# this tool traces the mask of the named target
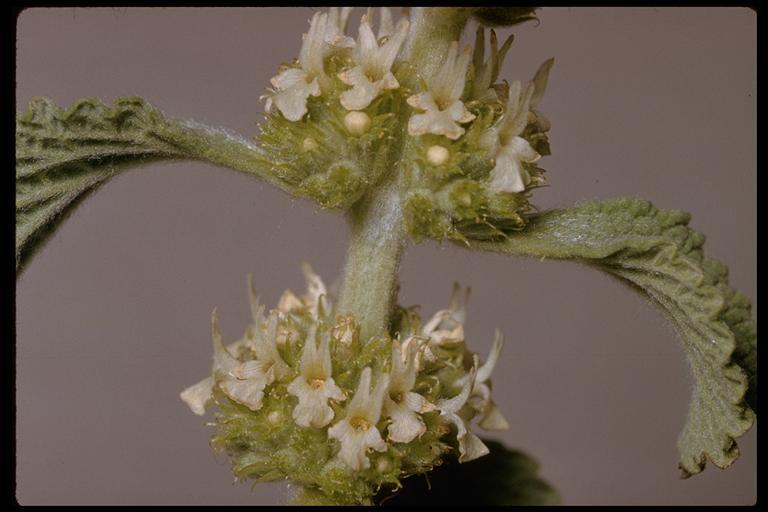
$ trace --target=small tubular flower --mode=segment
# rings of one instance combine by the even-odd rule
[[[360,110],[368,107],[373,100],[385,90],[395,89],[399,88],[399,83],[391,72],[391,67],[398,54],[407,34],[409,23],[407,19],[401,19],[392,35],[380,46],[371,28],[368,15],[364,15],[361,20],[357,42],[353,51],[354,67],[338,75],[342,82],[353,87],[342,93],[340,99],[342,106],[348,110]]]
[[[324,42],[333,49],[337,49],[354,48],[355,44],[354,39],[345,34],[349,16],[353,8],[351,7],[343,7],[340,9],[337,7],[330,7],[328,13],[328,18],[326,24],[324,35]]]
[[[431,361],[437,358],[432,349],[438,347],[456,345],[462,343],[465,338],[463,324],[465,320],[466,312],[465,307],[469,297],[470,292],[469,288],[465,289],[463,303],[461,297],[461,288],[456,282],[453,289],[451,301],[448,309],[437,311],[421,329],[421,335],[429,338],[424,353],[424,357]]]
[[[267,379],[267,384],[271,384],[276,378],[281,379],[291,373],[290,367],[284,361],[278,350],[280,335],[278,331],[279,319],[279,311],[272,311],[267,319],[263,318],[264,306],[260,304],[252,284],[252,276],[248,275],[250,305],[255,328],[250,330],[252,343],[250,345],[256,355],[256,362]],[[266,324],[266,330],[261,329],[262,324]]]
[[[187,404],[194,414],[202,416],[205,412],[205,408],[212,398],[212,393],[213,381],[212,377],[208,377],[197,383],[187,388],[180,393],[180,398]]]
[[[214,379],[218,384],[219,388],[231,399],[246,406],[250,409],[255,411],[261,408],[265,388],[273,378],[273,374],[264,374],[262,364],[256,360],[241,362],[229,352],[223,344],[216,309],[212,315],[212,335],[214,347]]]
[[[343,401],[345,396],[342,390],[337,386],[332,377],[332,372],[330,350],[330,333],[323,333],[320,337],[320,344],[319,349],[316,343],[317,333],[317,327],[314,323],[309,329],[302,353],[300,367],[300,374],[287,387],[288,393],[297,397],[299,401],[293,411],[292,415],[297,424],[304,427],[311,427],[320,428],[331,422],[334,416],[333,410],[328,404],[329,399]]]
[[[384,398],[384,413],[392,419],[388,427],[388,438],[394,442],[407,443],[426,431],[426,427],[419,414],[435,410],[435,406],[427,401],[424,397],[412,391],[416,381],[419,352],[421,347],[416,343],[401,344],[397,339],[393,340],[392,361],[388,391]]]
[[[381,416],[383,402],[389,383],[389,378],[386,374],[379,376],[375,389],[370,392],[371,372],[370,367],[366,367],[361,374],[359,384],[354,396],[347,406],[347,416],[328,430],[328,436],[339,441],[342,446],[337,457],[355,472],[371,467],[367,455],[368,448],[381,452],[387,450],[387,444],[382,438],[376,426]]]
[[[307,112],[307,100],[309,96],[319,96],[321,92],[321,83],[327,80],[323,66],[323,61],[326,51],[325,37],[327,32],[328,14],[316,12],[311,20],[309,32],[303,35],[303,40],[299,58],[299,68],[290,67],[285,69],[269,81],[275,88],[261,98],[266,98],[266,110],[270,111],[273,104],[289,121],[299,121]]]
[[[505,430],[509,428],[509,424],[491,397],[490,378],[504,344],[504,339],[500,331],[496,330],[493,344],[487,360],[477,371],[468,402],[480,415],[478,425],[485,430]],[[469,379],[469,374],[456,380],[457,385],[464,385],[465,381]]]
[[[304,305],[301,299],[294,294],[291,290],[285,290],[278,301],[277,308],[280,312],[287,313],[297,310],[301,309]]]
[[[307,288],[307,292],[300,298],[290,290],[285,290],[278,301],[277,309],[283,313],[297,312],[303,309],[308,309],[314,318],[317,318],[323,308],[321,297],[327,296],[327,290],[325,285],[321,278],[317,275],[309,264],[305,262],[301,265]]]
[[[535,88],[533,83],[529,83],[523,92],[520,81],[516,81],[511,84],[504,116],[499,126],[491,128],[484,134],[482,143],[488,151],[491,157],[495,159],[495,165],[490,174],[490,188],[500,192],[523,192],[530,181],[530,176],[523,166],[523,162],[534,162],[541,157],[531,146],[528,141],[520,136],[529,122],[529,111]]]
[[[212,325],[214,349],[214,357],[213,372],[226,375],[218,386],[232,399],[246,405],[253,410],[260,408],[264,387],[272,383],[276,377],[280,378],[291,371],[277,351],[277,318],[271,316],[266,335],[261,333],[259,328],[264,321],[263,313],[264,307],[260,305],[252,283],[252,276],[248,275],[248,282],[250,305],[254,324],[248,328],[243,338],[225,347],[222,342],[216,311],[212,315]],[[207,404],[212,400],[212,389],[215,384],[213,378],[209,377],[182,391],[180,396],[195,414],[203,415]],[[244,346],[250,348],[256,353],[257,359],[241,363],[231,354]]]
[[[322,309],[322,297],[327,295],[327,290],[321,278],[316,274],[308,263],[302,263],[302,269],[307,286],[307,292],[303,298],[304,305],[311,311],[313,318],[317,318]]]
[[[464,341],[464,332],[463,325],[455,319],[453,312],[450,310],[442,310],[435,313],[422,329],[421,335],[429,338],[425,352],[425,357],[429,360],[434,360],[436,356],[433,354],[431,349],[436,347],[459,344]]]
[[[456,435],[460,453],[459,458],[459,462],[468,462],[489,453],[489,450],[479,437],[472,432],[469,426],[469,422],[458,414],[468,400],[477,370],[477,355],[474,358],[474,365],[469,374],[467,379],[464,383],[461,392],[453,398],[439,400],[436,404],[437,409],[439,410],[441,419],[446,423],[452,424],[456,427],[457,431]]]
[[[470,56],[468,46],[459,56],[458,51],[458,42],[453,42],[450,48],[444,64],[438,73],[427,80],[428,91],[410,96],[407,100],[408,104],[424,113],[411,115],[408,125],[408,134],[413,135],[421,135],[429,133],[439,135],[443,135],[453,140],[458,139],[465,131],[459,124],[474,120],[475,115],[468,111],[460,99],[465,85],[466,77]]]

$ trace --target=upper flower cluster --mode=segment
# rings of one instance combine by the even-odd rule
[[[409,231],[414,236],[465,238],[498,236],[525,225],[524,214],[529,211],[528,191],[544,183],[543,170],[534,164],[549,151],[547,136],[549,123],[536,108],[543,96],[552,60],[545,62],[529,82],[499,80],[499,75],[513,40],[511,36],[500,46],[493,29],[486,49],[486,30],[479,27],[474,49],[452,42],[435,73],[422,76],[418,63],[406,62],[407,39],[414,36],[407,15],[395,22],[389,8],[369,9],[360,21],[356,40],[346,34],[350,9],[333,8],[313,15],[296,62],[286,66],[271,80],[273,87],[265,96],[269,120],[261,135],[262,146],[273,156],[277,173],[307,195],[330,207],[349,207],[387,173],[398,172],[407,176],[402,191]],[[378,31],[374,33],[373,18],[378,12]]]
[[[310,96],[320,96],[321,92],[330,92],[332,78],[326,72],[324,62],[327,57],[342,52],[352,66],[337,74],[338,79],[352,88],[340,94],[340,102],[346,110],[363,110],[383,91],[397,89],[400,85],[390,70],[407,35],[409,23],[407,19],[401,19],[394,27],[391,13],[388,8],[381,8],[378,36],[374,35],[371,25],[371,12],[363,16],[360,23],[357,42],[345,34],[347,22],[351,9],[332,7],[327,14],[318,12],[311,18],[309,31],[304,35],[297,66],[286,67],[276,76],[270,80],[274,88],[266,95],[266,108],[269,112],[273,105],[290,121],[299,121],[307,112],[307,101]]]
[[[339,499],[366,502],[381,485],[398,486],[400,478],[431,469],[453,445],[461,461],[469,461],[489,452],[469,426],[475,416],[485,429],[502,429],[508,426],[490,397],[490,375],[503,344],[499,333],[486,363],[466,350],[463,331],[464,305],[459,302],[460,290],[456,287],[451,307],[435,314],[422,328],[412,311],[400,334],[393,339],[387,334],[361,341],[353,317],[333,315],[333,306],[320,279],[306,266],[308,291],[301,299],[289,291],[282,295],[278,307],[267,314],[249,284],[253,322],[240,340],[224,346],[215,311],[212,322],[214,349],[212,375],[182,392],[181,397],[196,414],[203,414],[208,403],[216,402],[221,411],[216,415],[219,432],[213,442],[231,453],[236,474],[245,478],[284,477]],[[338,475],[344,475],[344,485],[338,483]]]

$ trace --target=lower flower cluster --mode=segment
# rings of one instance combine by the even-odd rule
[[[506,429],[508,424],[492,400],[490,376],[504,342],[498,331],[489,357],[483,362],[466,348],[463,326],[465,297],[456,285],[450,307],[437,313],[423,325],[414,309],[398,308],[392,331],[366,340],[361,339],[354,317],[337,315],[322,280],[305,265],[308,292],[300,297],[286,290],[275,309],[267,312],[248,281],[253,321],[240,339],[228,345],[223,343],[215,310],[212,319],[214,358],[211,376],[180,393],[195,414],[204,414],[207,404],[217,405],[213,445],[231,455],[235,477],[260,481],[289,479],[315,500],[344,504],[370,504],[374,495],[387,489],[398,490],[402,478],[428,471],[441,463],[444,456],[456,451],[462,463],[486,454],[489,450],[470,428],[470,422],[478,417],[480,427],[490,430]]]

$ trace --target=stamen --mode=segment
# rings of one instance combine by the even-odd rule
[[[353,417],[349,422],[350,426],[352,426],[356,431],[360,431],[364,432],[370,429],[371,425],[366,419],[358,417]]]

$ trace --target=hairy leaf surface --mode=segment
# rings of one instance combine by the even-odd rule
[[[272,173],[270,163],[256,146],[239,137],[189,121],[166,119],[161,112],[139,97],[117,99],[111,107],[92,99],[80,100],[66,110],[61,109],[45,98],[36,98],[31,101],[27,112],[16,116],[16,264],[18,272],[34,251],[75,205],[89,193],[122,170],[154,161],[184,159],[202,160],[258,176],[283,189],[289,188]]]
[[[469,243],[475,248],[512,254],[580,261],[619,277],[637,287],[662,308],[673,322],[684,344],[696,383],[686,424],[677,444],[681,452],[680,467],[684,477],[701,472],[708,458],[719,468],[726,468],[738,458],[739,452],[735,440],[752,426],[756,410],[756,328],[751,316],[751,304],[745,296],[727,285],[727,266],[702,254],[704,236],[687,227],[691,216],[683,211],[657,209],[649,202],[637,199],[619,199],[602,202],[589,201],[570,209],[554,210],[533,217],[523,232],[511,233],[503,242],[475,241]]]

